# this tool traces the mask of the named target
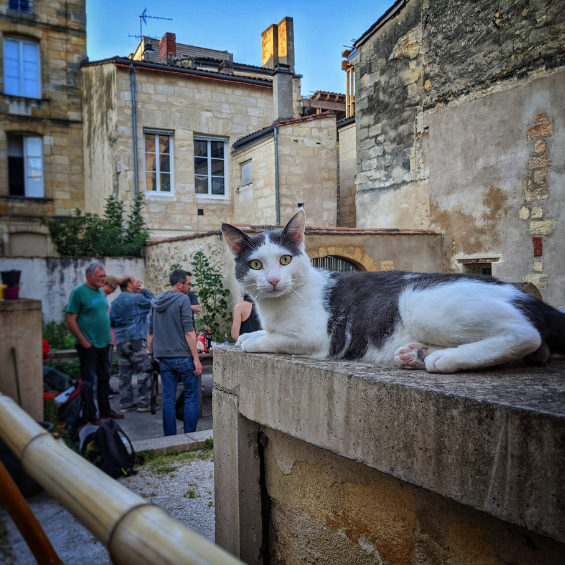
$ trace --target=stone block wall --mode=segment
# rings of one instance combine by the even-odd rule
[[[455,0],[432,2],[409,0],[398,13],[358,45],[359,55],[353,60],[356,75],[357,173],[357,223],[364,227],[431,228],[444,234],[444,271],[461,273],[466,260],[491,258],[493,275],[511,282],[534,282],[541,290],[544,299],[557,307],[565,303],[565,261],[556,248],[565,235],[563,200],[560,196],[565,158],[562,148],[564,103],[562,84],[565,77],[565,59],[558,39],[565,31],[565,14],[556,3],[518,1],[493,5],[485,0],[471,3]]]
[[[139,167],[139,189],[145,196],[147,205],[144,215],[153,235],[159,237],[206,231],[217,228],[220,222],[232,220],[234,194],[239,178],[234,178],[229,173],[232,168],[229,147],[237,138],[251,133],[273,122],[272,88],[253,85],[232,83],[136,68],[137,140]],[[94,84],[103,72],[106,78],[97,82],[97,93],[85,103],[85,109],[93,118],[93,127],[85,131],[85,145],[88,149],[87,162],[107,162],[102,176],[93,176],[91,184],[87,186],[88,200],[92,206],[101,208],[104,197],[114,191],[125,202],[131,202],[135,194],[130,70],[107,62],[104,72],[97,66],[84,66],[85,82]],[[208,198],[195,195],[194,162],[194,135],[226,138],[228,142],[227,158],[228,190],[225,198]],[[144,128],[174,131],[174,194],[145,193]],[[107,132],[102,136],[97,128],[101,119],[102,131]],[[108,116],[108,111],[115,112],[115,118]],[[203,210],[203,215],[198,215],[198,209]]]
[[[234,221],[239,224],[258,225],[276,225],[275,188],[275,153],[273,136],[269,136],[255,144],[236,153],[232,157],[232,178],[236,179],[236,186],[234,198]],[[241,165],[250,159],[252,163],[252,169],[253,183],[241,187]]]
[[[10,256],[10,236],[20,233],[33,233],[42,238],[46,231],[38,225],[40,216],[69,216],[76,207],[84,208],[84,180],[82,134],[82,112],[80,63],[86,56],[86,17],[84,0],[48,0],[34,3],[33,14],[24,14],[8,10],[7,1],[0,8],[0,60],[3,60],[3,39],[11,37],[25,37],[39,44],[41,72],[41,99],[0,94],[0,234],[3,238],[2,255]],[[43,143],[44,198],[9,197],[8,192],[6,135],[11,132],[42,136]],[[45,240],[43,247],[46,255],[54,253]],[[3,71],[0,75],[0,92],[4,92]]]
[[[281,223],[285,223],[298,210],[298,204],[303,204],[307,214],[309,226],[335,226],[337,218],[337,157],[335,116],[327,118],[281,125],[279,129],[279,171]]]

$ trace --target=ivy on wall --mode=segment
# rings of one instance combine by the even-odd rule
[[[150,236],[149,231],[141,214],[144,204],[142,195],[137,196],[132,204],[130,214],[126,215],[123,201],[117,201],[113,195],[107,198],[103,215],[88,213],[83,213],[80,209],[76,209],[75,216],[69,219],[59,219],[41,218],[41,224],[47,227],[52,241],[59,255],[75,257],[102,256],[134,256],[139,257],[146,242]]]

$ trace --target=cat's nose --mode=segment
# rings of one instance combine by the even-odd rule
[[[268,277],[267,280],[273,287],[274,288],[276,288],[276,285],[280,282],[280,278],[278,277]]]

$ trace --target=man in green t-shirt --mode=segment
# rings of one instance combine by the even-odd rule
[[[81,371],[81,379],[92,386],[97,374],[98,378],[98,405],[100,418],[121,419],[125,417],[111,410],[108,397],[110,372],[109,359],[109,351],[111,338],[108,305],[105,294],[102,289],[106,278],[105,267],[99,262],[90,262],[86,268],[86,283],[75,288],[71,293],[66,311],[68,328],[75,337],[75,346],[79,356]],[[93,415],[91,409],[87,417],[89,421],[96,420],[96,411]]]

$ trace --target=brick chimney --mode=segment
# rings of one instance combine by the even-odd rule
[[[160,41],[159,43],[160,49],[160,63],[168,65],[172,65],[176,57],[176,35],[173,33],[166,33]]]

